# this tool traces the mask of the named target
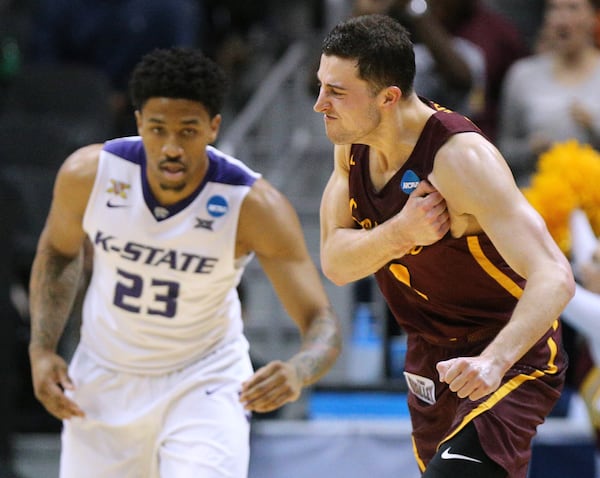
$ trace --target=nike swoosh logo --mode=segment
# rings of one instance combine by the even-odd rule
[[[106,204],[107,207],[112,208],[125,208],[130,206],[127,204],[115,204],[108,200]]]
[[[227,384],[221,384],[217,386],[209,389],[206,389],[205,391],[206,395],[211,395],[215,393],[217,391],[223,388]]]
[[[479,463],[483,463],[480,460],[460,454],[458,454],[450,453],[451,447],[448,447],[447,449],[442,452],[441,458],[445,460],[452,459],[456,459],[474,462]]]

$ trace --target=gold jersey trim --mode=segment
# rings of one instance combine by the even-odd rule
[[[468,248],[472,255],[485,272],[497,282],[501,286],[515,298],[520,298],[523,292],[523,289],[509,277],[497,268],[485,255],[481,247],[477,236],[468,236],[467,239]]]

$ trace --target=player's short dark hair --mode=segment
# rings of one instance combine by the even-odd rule
[[[370,83],[375,94],[385,87],[396,85],[407,95],[412,92],[415,74],[415,55],[409,31],[395,19],[389,16],[380,14],[373,14],[354,17],[340,23],[331,30],[322,43],[322,53],[327,56],[335,56],[346,59],[356,60],[360,78]]]
[[[224,103],[227,86],[227,78],[219,66],[198,49],[178,47],[163,49],[156,49],[143,56],[132,72],[129,84],[129,91],[132,104],[137,110],[141,110],[145,103],[151,98],[163,97],[167,98],[184,99],[199,102],[206,108],[211,117],[220,113]]]

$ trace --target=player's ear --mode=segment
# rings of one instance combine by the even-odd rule
[[[395,86],[390,86],[385,88],[382,92],[383,98],[383,105],[388,106],[396,104],[402,96],[402,91],[399,87]]]

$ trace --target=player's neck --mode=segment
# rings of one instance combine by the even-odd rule
[[[399,102],[397,108],[388,115],[383,116],[377,128],[367,138],[363,138],[362,143],[368,145],[371,151],[371,162],[377,171],[383,174],[396,171],[406,162],[413,150],[428,119],[435,111],[420,100],[414,93],[408,98]]]

